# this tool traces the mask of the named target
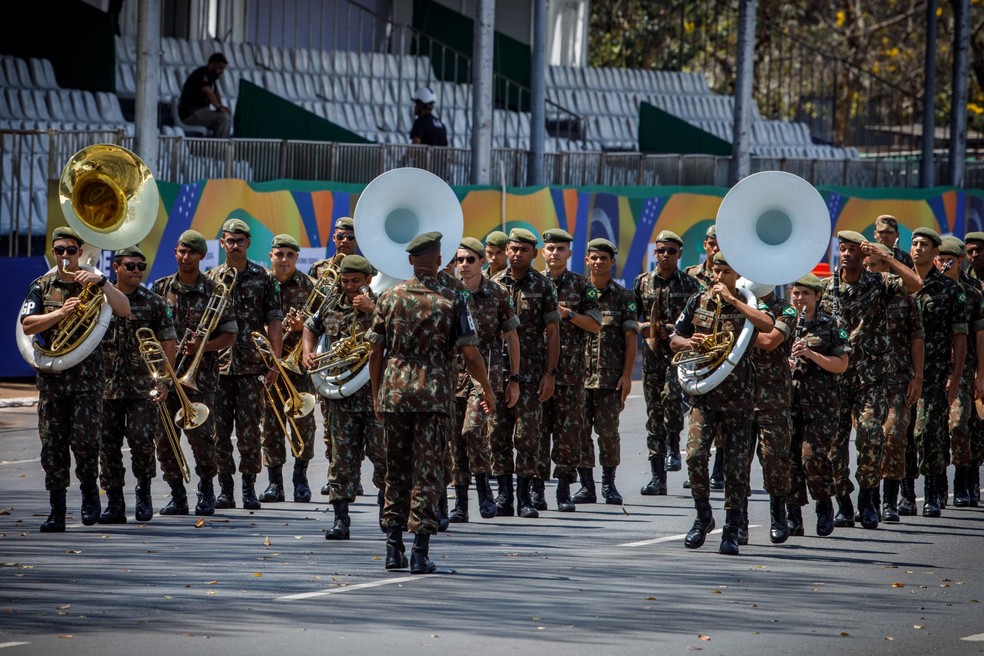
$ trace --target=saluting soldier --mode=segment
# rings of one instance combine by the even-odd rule
[[[204,349],[196,375],[192,381],[198,389],[183,389],[191,403],[202,402],[211,409],[215,407],[215,391],[219,381],[217,353],[235,343],[238,330],[233,309],[228,303],[204,344],[196,333],[206,309],[216,290],[216,283],[200,271],[201,260],[207,253],[207,243],[203,235],[193,230],[186,230],[179,238],[174,252],[178,271],[153,283],[152,290],[164,299],[171,311],[177,335],[183,336],[181,350],[175,354],[177,365],[175,372],[180,377],[184,376],[199,350]],[[196,515],[214,515],[215,498],[213,480],[217,473],[215,450],[215,430],[212,412],[198,428],[184,431],[191,447],[199,482]],[[160,515],[187,515],[189,511],[187,495],[176,456],[167,440],[158,441],[158,455],[164,479],[171,488],[171,501],[160,511]],[[178,395],[171,393],[167,398],[168,413],[172,416],[182,407]],[[175,425],[176,434],[180,434],[181,428]]]
[[[488,265],[482,274],[490,279],[500,272],[506,269],[508,264],[508,260],[505,250],[508,244],[509,239],[507,234],[501,231],[496,230],[489,233],[486,237],[484,248],[484,252]]]
[[[250,261],[246,255],[251,242],[251,233],[247,223],[238,219],[228,219],[222,226],[222,243],[227,262],[209,272],[214,281],[222,281],[227,268],[236,268],[237,274],[231,298],[238,326],[238,338],[232,347],[227,366],[220,367],[220,380],[214,410],[216,421],[216,455],[219,475],[220,493],[216,500],[216,509],[235,508],[233,481],[235,466],[231,436],[235,426],[242,478],[243,508],[251,510],[260,509],[261,505],[255,493],[255,480],[262,467],[261,452],[262,438],[261,434],[262,408],[267,402],[264,387],[271,385],[277,380],[278,372],[267,368],[251,337],[251,331],[264,332],[269,340],[274,357],[280,358],[282,342],[282,318],[279,283],[266,269]]]
[[[481,385],[488,410],[495,410],[495,400],[477,344],[474,324],[465,298],[436,281],[441,260],[439,232],[428,232],[414,238],[406,247],[415,276],[384,293],[377,302],[371,328],[366,337],[371,342],[370,375],[377,416],[383,420],[386,446],[386,479],[383,521],[387,534],[386,570],[401,569],[407,566],[402,534],[405,526],[415,535],[410,562],[411,574],[433,573],[437,568],[429,558],[429,537],[437,531],[436,508],[443,485],[450,411],[454,396],[452,365],[454,346],[460,351],[469,372]]]
[[[70,483],[71,454],[74,454],[82,498],[81,519],[85,526],[95,525],[101,510],[98,482],[99,453],[102,425],[104,373],[102,344],[78,363],[60,372],[37,371],[36,384],[39,392],[38,425],[41,442],[41,462],[45,475],[45,489],[49,492],[50,514],[40,527],[40,532],[64,532],[66,523],[66,490]],[[33,281],[21,309],[19,318],[25,335],[38,335],[44,344],[50,345],[57,325],[76,311],[80,302],[79,296],[89,284],[102,290],[115,316],[126,317],[129,313],[129,303],[126,296],[112,285],[107,285],[107,277],[94,272],[80,269],[79,263],[84,247],[83,239],[69,227],[57,227],[52,232],[52,254],[56,263],[56,268]]]
[[[621,444],[619,431],[620,415],[632,385],[632,375],[636,356],[639,327],[635,295],[612,279],[612,271],[616,264],[617,248],[612,242],[598,237],[587,244],[586,263],[589,269],[591,287],[597,291],[601,323],[600,333],[589,335],[585,346],[586,378],[585,419],[582,432],[581,459],[578,470],[591,470],[596,462],[592,430],[598,433],[598,454],[603,473],[602,495],[608,504],[621,504],[623,500],[615,486],[615,472],[620,462]],[[558,507],[562,491],[558,482]]]
[[[502,401],[505,390],[498,391],[497,401],[498,409],[492,416],[490,439],[493,471],[497,478],[498,494],[496,501],[498,516],[513,516],[513,472],[517,472],[516,493],[516,509],[521,517],[535,518],[539,515],[530,498],[532,480],[538,475],[538,459],[543,452],[542,440],[546,439],[541,430],[542,406],[554,393],[560,347],[559,328],[560,315],[557,305],[557,290],[548,278],[533,269],[531,265],[537,254],[537,236],[522,227],[510,231],[507,251],[510,267],[494,276],[492,280],[506,288],[520,322],[518,334],[524,366],[520,369],[519,398],[512,408]]]
[[[681,391],[675,384],[676,372],[671,363],[673,354],[670,348],[670,336],[673,324],[691,297],[703,288],[697,278],[688,275],[678,268],[684,241],[672,231],[663,230],[656,237],[655,255],[657,262],[655,270],[636,276],[633,287],[639,316],[649,323],[644,333],[643,364],[643,388],[647,411],[647,444],[652,478],[640,491],[643,495],[667,495],[666,472],[668,462],[670,470],[680,470],[679,451],[680,434],[683,428],[683,413]],[[668,440],[670,453],[667,457]],[[717,240],[709,237],[715,245]]]
[[[115,251],[112,266],[117,279],[115,285],[128,299],[130,307],[129,317],[115,317],[110,324],[103,350],[106,384],[103,396],[103,435],[100,447],[100,478],[107,495],[107,507],[98,520],[102,524],[121,524],[127,521],[123,491],[125,475],[122,452],[124,437],[130,447],[132,472],[136,480],[135,493],[136,498],[135,517],[138,522],[150,521],[154,513],[151,495],[151,481],[156,475],[156,447],[162,429],[155,400],[150,393],[156,390],[162,397],[166,389],[164,382],[154,382],[140,353],[136,332],[140,327],[152,328],[172,368],[174,364],[176,334],[171,310],[161,297],[140,285],[146,269],[146,257],[137,246]]]
[[[561,319],[559,334],[560,354],[554,393],[543,405],[541,450],[538,460],[538,473],[533,482],[532,502],[537,511],[547,509],[543,482],[550,477],[550,461],[555,463],[554,477],[571,484],[576,471],[580,475],[581,487],[572,498],[558,498],[558,510],[564,512],[574,511],[576,503],[595,503],[597,499],[591,468],[577,469],[580,459],[581,436],[584,420],[584,350],[588,334],[597,334],[600,330],[601,317],[598,308],[598,293],[586,278],[569,270],[568,263],[572,255],[571,244],[574,238],[567,232],[558,228],[545,231],[542,235],[544,244],[543,251],[546,267],[545,274],[556,288],[557,306]],[[613,489],[614,480],[603,483]]]
[[[892,256],[898,261],[909,268],[913,268],[913,261],[910,255],[898,247],[899,236],[898,221],[893,215],[879,215],[875,221],[875,225],[874,234],[876,242],[884,245],[889,248]]]

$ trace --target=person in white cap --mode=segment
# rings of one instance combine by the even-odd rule
[[[416,118],[411,128],[410,137],[413,144],[420,144],[432,146],[448,146],[447,128],[433,113],[437,98],[433,91],[428,87],[421,87],[414,93],[414,114]]]

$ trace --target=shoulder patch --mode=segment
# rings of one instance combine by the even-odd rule
[[[170,305],[166,305],[166,316],[169,318],[173,318],[173,313],[172,309]]]
[[[637,305],[635,301],[630,301],[627,305],[627,311],[630,312],[636,312],[637,310]]]
[[[558,295],[557,290],[555,286],[552,286],[551,291],[552,300],[556,303],[558,299]]]
[[[760,300],[757,303],[757,309],[761,311],[768,311],[768,307],[765,303]]]
[[[795,309],[791,306],[787,306],[783,313],[784,314],[788,316],[795,317],[797,316],[797,313]]]
[[[468,300],[472,298],[472,293],[470,290],[466,289],[460,292],[461,295],[463,299]]]
[[[510,309],[515,310],[514,300],[512,296],[510,296],[507,298]]]
[[[958,301],[962,302],[966,302],[967,297],[965,293],[961,292],[958,296]]]
[[[598,298],[598,290],[593,286],[588,288],[586,292],[586,296],[588,299],[595,300]]]
[[[846,340],[848,339],[848,335],[845,329],[841,328],[839,329],[838,330],[838,334],[841,339]]]
[[[281,287],[280,282],[275,279],[273,280],[274,290],[279,293],[281,291]]]

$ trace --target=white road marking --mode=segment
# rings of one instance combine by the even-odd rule
[[[302,600],[349,592],[359,590],[426,579],[435,576],[439,576],[436,574],[425,574],[423,575],[415,575],[374,581],[326,590],[282,596],[275,599],[278,601],[293,601]]]
[[[641,541],[620,544],[619,547],[634,547],[645,546],[662,543],[683,540],[686,536],[686,534],[679,534],[681,535],[676,535]],[[723,529],[718,528],[708,533],[708,535],[717,534],[721,533]],[[762,525],[750,525],[749,529],[760,527]]]
[[[984,633],[976,634],[968,636],[961,638],[962,641],[979,641],[984,642]]]
[[[8,642],[6,643],[0,643],[0,649],[4,648],[13,647],[32,644],[28,642]]]

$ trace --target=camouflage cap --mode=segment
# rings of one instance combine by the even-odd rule
[[[716,224],[712,224],[711,226],[706,229],[705,238],[709,238],[716,239]]]
[[[60,239],[72,239],[80,246],[84,244],[82,239],[75,230],[67,226],[63,226],[54,229],[52,233],[52,242],[56,241]]]
[[[420,234],[416,237],[407,245],[406,250],[411,256],[420,256],[441,248],[442,233],[435,231],[431,231]]]
[[[671,241],[677,243],[681,247],[683,247],[684,243],[682,239],[675,233],[669,230],[662,230],[656,237],[655,242],[661,242]]]
[[[207,241],[202,234],[194,230],[189,230],[183,231],[178,240],[178,244],[186,247],[202,255],[207,255]]]
[[[537,248],[539,242],[535,234],[528,230],[521,228],[513,228],[510,232],[508,238],[510,242],[521,242],[530,244]]]
[[[965,243],[968,243],[972,241],[984,242],[984,232],[976,232],[966,232],[964,239]]]
[[[283,248],[288,248],[299,252],[300,246],[297,240],[292,236],[288,234],[278,234],[273,239],[271,246],[272,249]]]
[[[720,250],[714,254],[713,259],[713,264],[729,266],[725,256]]]
[[[868,240],[859,232],[850,230],[838,231],[837,236],[839,242],[844,243],[861,244]]]
[[[894,255],[892,249],[885,245],[880,243],[873,243],[872,245],[875,249],[884,254],[890,256]]]
[[[471,237],[464,237],[460,243],[460,247],[471,251],[478,255],[480,259],[485,258],[484,246],[478,239]]]
[[[125,257],[138,257],[146,262],[146,257],[139,247],[134,245],[123,249],[116,250],[113,255],[114,259],[119,259]]]
[[[965,253],[965,245],[963,241],[958,238],[951,236],[942,236],[939,254],[942,255],[948,255],[956,257],[962,257]]]
[[[878,216],[875,220],[875,230],[884,229],[889,229],[898,232],[898,221],[894,216],[885,214]]]
[[[596,238],[588,242],[587,247],[587,252],[596,251],[601,251],[606,252],[613,256],[617,255],[618,251],[614,243],[604,238]]]
[[[917,237],[922,237],[930,240],[938,247],[942,244],[942,239],[938,233],[930,228],[926,227],[919,227],[912,231],[912,236],[914,240]]]
[[[373,275],[373,268],[369,261],[363,256],[352,254],[354,255],[347,255],[342,261],[339,267],[340,273],[363,273],[369,275]]]
[[[816,292],[820,292],[822,289],[822,280],[813,273],[808,273],[808,274],[797,280],[792,284],[795,286],[802,286],[810,289]]]
[[[247,224],[243,221],[239,219],[229,219],[222,225],[222,232],[227,233],[235,233],[242,234],[248,237],[251,237],[251,232]]]
[[[492,245],[501,248],[505,248],[509,240],[509,236],[504,232],[496,230],[491,232],[485,237],[485,245]]]
[[[542,233],[543,243],[569,243],[573,241],[573,236],[563,229],[555,228],[546,231]]]
[[[337,219],[334,225],[334,229],[337,230],[354,231],[354,220],[350,217],[341,217]]]

